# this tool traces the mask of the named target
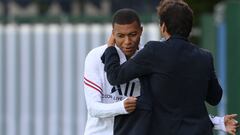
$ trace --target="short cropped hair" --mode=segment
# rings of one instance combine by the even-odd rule
[[[121,9],[115,12],[114,16],[113,14],[112,26],[114,26],[115,22],[117,24],[123,25],[126,24],[130,24],[136,21],[139,26],[141,26],[141,23],[138,15],[136,11],[132,9],[124,8],[125,9]]]
[[[171,35],[179,35],[184,37],[188,37],[192,29],[193,21],[193,12],[191,8],[189,7],[187,3],[186,3],[182,0],[165,0],[161,1],[157,9],[158,10],[157,12],[160,20],[160,24],[161,26],[164,22],[167,28],[167,32]]]

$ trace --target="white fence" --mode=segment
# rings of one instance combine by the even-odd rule
[[[89,25],[85,24],[73,25],[69,24],[59,25],[54,24],[50,25],[37,24],[35,25],[21,25],[9,24],[7,25],[0,25],[0,135],[82,135],[83,133],[86,120],[86,111],[82,80],[83,79],[84,61],[86,54],[93,48],[105,43],[111,32],[111,24],[102,25],[96,24]],[[142,36],[142,43],[146,43],[147,40],[159,40],[159,26],[152,24],[148,24],[144,26],[144,32]]]

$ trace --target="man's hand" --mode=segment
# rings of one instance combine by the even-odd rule
[[[130,113],[134,111],[136,108],[137,98],[135,97],[128,97],[124,102],[124,106],[126,111]]]
[[[108,43],[108,47],[112,46],[116,46],[115,45],[116,42],[113,34],[112,33],[108,40],[107,45]]]
[[[234,119],[237,117],[237,114],[231,114],[229,115],[225,115],[224,118],[224,123],[226,128],[226,132],[232,135],[236,135],[236,131],[239,126],[239,124],[237,120]]]

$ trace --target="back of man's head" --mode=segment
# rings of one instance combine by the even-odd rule
[[[115,22],[117,24],[123,25],[128,24],[130,24],[136,21],[139,25],[140,27],[141,25],[141,23],[138,15],[136,11],[132,9],[124,8],[125,9],[121,9],[115,12],[114,16],[113,14],[112,26],[114,26]]]
[[[191,8],[189,7],[187,3],[186,3],[182,0],[165,0],[161,1],[158,7],[158,14],[160,21],[160,25],[165,24],[167,28],[167,32],[171,35],[179,35],[184,37],[188,37],[190,33],[192,28],[193,18],[193,12]]]

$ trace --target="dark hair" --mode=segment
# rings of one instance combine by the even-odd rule
[[[171,35],[178,35],[186,37],[188,37],[191,31],[193,22],[193,13],[192,9],[188,6],[188,4],[181,0],[167,0],[160,2],[160,3],[157,9],[158,11],[158,15],[160,19],[160,24],[161,26],[164,22],[167,28],[167,32]]]
[[[136,21],[139,25],[140,27],[141,25],[141,23],[138,15],[136,11],[132,9],[124,8],[125,9],[121,9],[115,12],[114,16],[113,14],[112,26],[114,26],[115,22],[117,24],[125,25],[123,24],[130,24]]]

